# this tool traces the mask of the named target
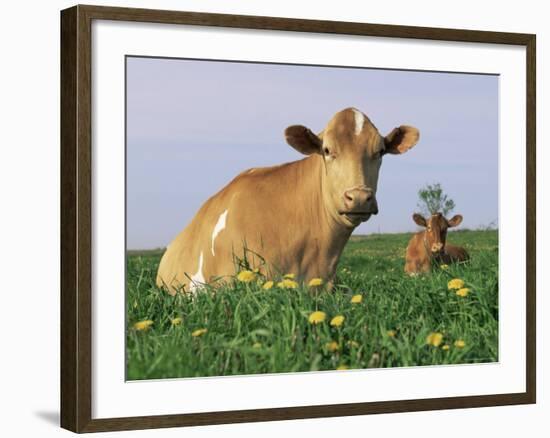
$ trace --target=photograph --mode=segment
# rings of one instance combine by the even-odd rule
[[[126,321],[126,381],[305,372],[351,372],[358,369],[465,365],[499,362],[499,74],[410,70],[334,65],[289,64],[227,60],[156,57],[127,55],[125,59]]]

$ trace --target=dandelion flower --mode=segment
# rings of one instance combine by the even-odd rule
[[[323,280],[320,278],[314,278],[309,281],[308,286],[311,287],[321,286],[323,284]]]
[[[331,342],[326,344],[326,346],[327,350],[331,352],[335,352],[339,350],[340,346],[339,345],[336,341],[331,341]]]
[[[298,283],[297,282],[293,280],[288,278],[284,278],[284,279],[276,285],[279,287],[285,289],[293,289],[298,287]]]
[[[259,342],[257,342],[253,344],[252,347],[252,348],[257,349],[261,348],[262,346],[263,345]]]
[[[443,334],[438,332],[433,332],[428,335],[426,339],[426,343],[435,347],[439,347],[441,343],[443,338]]]
[[[251,282],[251,281],[255,280],[256,276],[256,275],[253,271],[247,270],[243,270],[237,275],[237,279],[242,282],[247,283]]]
[[[340,371],[343,370],[347,370],[350,368],[347,365],[343,364],[340,365],[335,369]]]
[[[264,283],[262,287],[264,290],[268,290],[272,288],[274,284],[274,282],[272,281],[268,281]]]
[[[134,329],[140,331],[145,331],[149,329],[153,324],[154,322],[151,320],[145,320],[137,322],[134,325]]]
[[[182,322],[182,318],[180,317],[176,317],[171,320],[171,324],[174,326],[180,325]]]
[[[446,344],[442,346],[442,350],[446,351],[450,349],[450,346],[447,344]]]
[[[316,311],[310,314],[308,319],[311,324],[318,324],[324,322],[326,318],[326,313],[321,311]]]
[[[288,273],[284,275],[283,278],[288,279],[293,279],[295,278],[295,274],[293,273]]]
[[[200,328],[202,329],[198,329],[192,332],[192,337],[199,337],[205,334],[208,330],[205,328]]]
[[[460,289],[464,287],[464,281],[461,279],[456,278],[451,280],[448,283],[448,288],[449,290],[456,289]]]
[[[449,265],[445,264],[441,264],[443,265],[440,265],[440,268],[443,270],[447,270],[449,269]]]
[[[457,295],[461,297],[465,297],[469,294],[470,290],[469,288],[461,288],[457,290],[456,291],[456,295]]]
[[[357,304],[361,303],[363,298],[361,294],[355,294],[357,295],[353,295],[351,299],[351,303],[356,304]]]
[[[387,336],[393,338],[396,336],[396,331],[394,330],[388,330],[387,332]]]
[[[466,345],[464,340],[460,339],[454,342],[454,346],[458,348],[464,348],[465,346]]]
[[[345,319],[346,318],[342,315],[338,315],[334,317],[333,317],[330,322],[330,325],[334,327],[340,327],[343,323]]]

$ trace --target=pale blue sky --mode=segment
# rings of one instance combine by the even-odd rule
[[[316,132],[322,129],[334,113],[351,105],[366,113],[383,135],[400,124],[415,125],[420,131],[420,143],[405,155],[385,157],[381,170],[377,195],[380,213],[356,229],[356,233],[412,231],[416,228],[410,216],[416,210],[418,189],[427,183],[439,182],[457,205],[455,212],[464,215],[463,227],[475,228],[498,220],[498,77],[485,75],[223,62],[129,57],[127,61],[127,241],[129,250],[164,247],[183,229],[206,199],[218,191],[238,173],[247,168],[272,165],[300,159],[301,155],[285,143],[283,133],[286,126],[302,123]]]

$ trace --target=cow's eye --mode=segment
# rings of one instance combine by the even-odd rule
[[[330,155],[330,151],[328,147],[324,147],[323,152],[324,150],[324,154],[327,156]]]

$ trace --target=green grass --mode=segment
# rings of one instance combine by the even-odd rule
[[[339,264],[335,288],[330,292],[321,290],[316,294],[304,287],[292,290],[272,289],[266,292],[256,283],[239,283],[214,290],[206,290],[193,297],[186,295],[171,296],[156,287],[154,282],[161,251],[131,252],[127,259],[127,374],[129,380],[143,379],[332,370],[342,365],[351,368],[415,366],[422,365],[492,362],[498,359],[498,231],[462,231],[449,233],[448,241],[467,247],[472,257],[469,263],[450,266],[448,270],[437,269],[430,275],[410,277],[403,274],[404,253],[410,234],[390,234],[353,237],[347,245]],[[451,278],[461,278],[472,291],[463,298],[448,290],[447,283]],[[316,309],[327,313],[325,323],[311,325],[307,317]],[[426,338],[432,332],[443,333],[443,341],[439,347],[427,345]],[[330,327],[329,320],[336,315],[343,315],[346,319],[340,328]],[[150,319],[154,322],[148,330],[136,330],[133,323]],[[360,305],[349,302],[354,294],[363,294]],[[193,337],[191,332],[203,328],[209,330],[201,336]],[[340,349],[331,352],[327,345],[334,340]],[[466,343],[463,348],[454,347],[454,342],[460,339]],[[181,324],[172,326],[171,319],[181,318]],[[387,335],[390,330],[396,331],[394,337]]]

